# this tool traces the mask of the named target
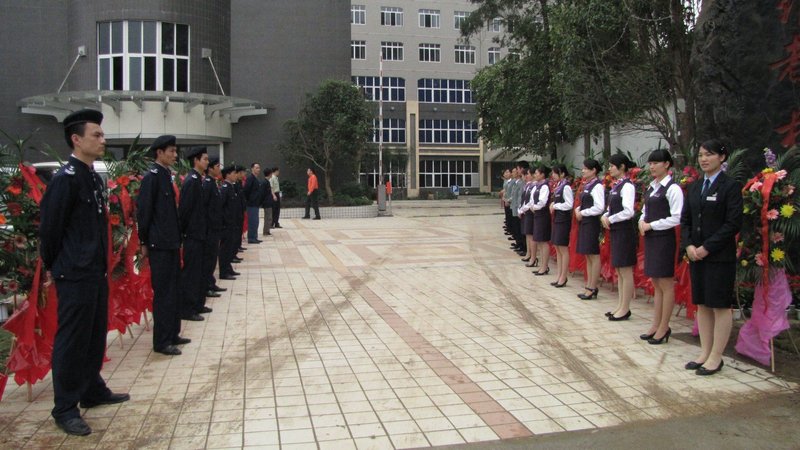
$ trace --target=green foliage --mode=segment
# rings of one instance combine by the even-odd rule
[[[298,191],[297,183],[291,180],[287,180],[285,181],[280,181],[280,187],[282,194],[283,198],[289,199],[293,199],[298,198],[299,194],[299,189]]]
[[[362,197],[366,198],[370,197],[372,193],[370,188],[357,182],[352,182],[340,186],[337,190],[337,194],[341,195],[355,198]]]

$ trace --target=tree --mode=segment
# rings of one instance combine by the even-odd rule
[[[287,121],[284,125],[286,136],[285,141],[281,146],[281,150],[290,164],[298,164],[309,163],[324,173],[324,185],[329,201],[333,200],[331,182],[335,169],[344,166],[352,166],[362,158],[372,126],[372,117],[362,94],[356,87],[345,81],[329,80],[322,83],[318,90],[307,98],[296,119]]]

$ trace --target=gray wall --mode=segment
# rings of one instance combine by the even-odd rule
[[[0,128],[14,137],[25,137],[40,128],[29,143],[41,150],[45,143],[66,153],[66,146],[61,128],[55,120],[50,117],[21,114],[16,102],[23,98],[43,93],[56,91],[77,52],[67,51],[67,24],[66,20],[67,2],[63,0],[4,0],[0,9],[0,87]],[[24,156],[32,160],[46,159],[35,152],[30,151]],[[7,143],[6,139],[0,135],[0,142]]]
[[[350,80],[350,2],[345,0],[295,0],[291,1],[231,0],[231,20],[234,25],[231,31],[231,95],[257,100],[274,107],[266,116],[246,117],[233,127],[233,140],[226,148],[226,160],[246,164],[256,161],[263,166],[281,166],[281,179],[291,179],[303,183],[306,178],[304,168],[289,168],[277,148],[281,141],[284,122],[295,117],[308,93],[313,92],[324,79]]]

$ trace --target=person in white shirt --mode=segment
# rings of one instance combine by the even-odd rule
[[[533,179],[535,186],[534,190],[531,196],[531,209],[533,212],[533,233],[532,238],[534,245],[534,249],[531,253],[534,258],[539,257],[540,264],[538,271],[533,271],[536,276],[548,275],[549,271],[549,266],[550,252],[549,243],[551,236],[551,219],[549,207],[550,201],[550,191],[547,179],[549,178],[550,168],[540,164],[535,170],[533,174]],[[540,251],[541,255],[536,254]]]
[[[599,244],[601,229],[600,216],[605,209],[605,190],[603,184],[598,178],[601,168],[599,162],[593,159],[587,159],[583,161],[582,175],[584,182],[583,189],[580,194],[580,205],[575,210],[575,216],[579,226],[576,248],[577,253],[586,256],[586,270],[587,284],[583,293],[577,295],[582,300],[596,299],[598,294],[597,286],[601,270],[600,259],[600,248]]]
[[[674,272],[676,261],[677,247],[676,228],[680,223],[684,201],[683,192],[679,185],[675,183],[669,173],[672,166],[672,158],[668,150],[661,149],[652,151],[648,158],[648,166],[653,179],[644,196],[641,216],[639,220],[639,230],[644,239],[644,274],[650,277],[654,288],[654,308],[653,321],[648,332],[640,336],[641,340],[646,340],[651,344],[660,344],[670,329],[669,324],[673,309],[675,297],[674,288]]]
[[[569,272],[569,243],[572,221],[571,211],[572,211],[574,198],[572,189],[569,183],[567,170],[564,164],[555,164],[552,168],[552,179],[556,184],[550,209],[553,220],[551,240],[556,249],[557,261],[558,277],[556,281],[551,283],[554,287],[561,288],[566,286],[567,279]]]
[[[628,177],[628,171],[636,165],[626,155],[619,153],[611,156],[609,160],[609,173],[615,180],[609,194],[606,211],[601,219],[602,226],[610,231],[611,263],[617,272],[618,294],[618,306],[605,314],[609,321],[618,321],[627,320],[631,317],[630,305],[634,290],[633,268],[637,262],[637,253],[636,249],[638,241],[634,219],[634,209],[636,190],[634,185]]]
[[[522,189],[520,205],[516,212],[521,224],[520,226],[521,232],[525,237],[526,243],[526,253],[522,260],[524,262],[529,262],[526,267],[533,267],[535,263],[535,246],[533,242],[533,211],[531,210],[532,200],[532,193],[535,186],[532,173],[527,167],[521,170],[525,184]]]

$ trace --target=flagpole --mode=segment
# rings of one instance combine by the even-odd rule
[[[379,139],[378,166],[379,164],[378,173],[378,179],[376,184],[376,188],[381,185],[383,185],[382,154],[383,150],[383,58],[381,53],[379,68],[379,93],[380,91],[379,100]]]

